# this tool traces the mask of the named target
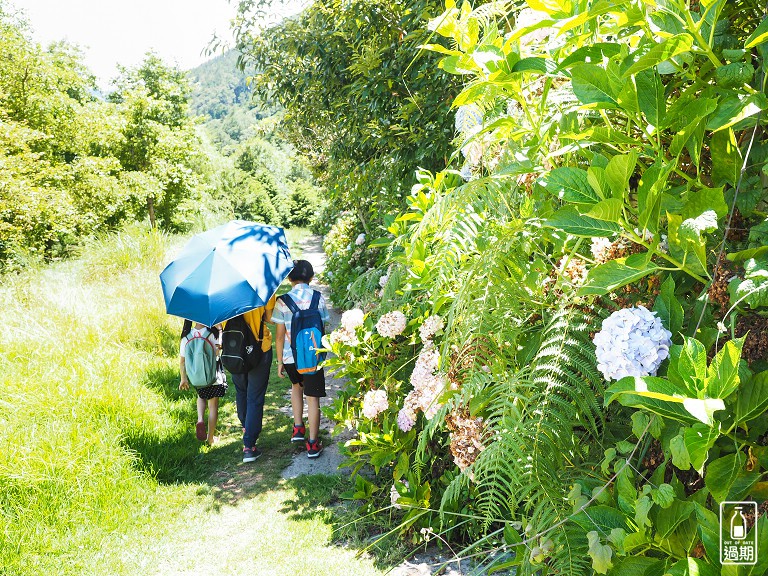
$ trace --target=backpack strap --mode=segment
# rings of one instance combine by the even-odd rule
[[[279,298],[290,310],[292,314],[296,314],[300,310],[297,305],[293,300],[288,294],[281,295]]]
[[[319,305],[321,294],[319,291],[315,290],[314,292],[313,290],[313,296],[309,307],[308,310],[317,310],[319,307]]]
[[[265,320],[264,316],[266,312],[266,307],[262,312],[261,316],[260,323],[259,333],[257,339],[258,343],[263,341],[263,336]]]
[[[203,339],[208,340],[211,335],[215,335],[211,328],[205,327],[200,331],[200,335],[196,336]],[[186,338],[188,342],[197,337],[193,336],[192,329],[186,334],[185,338]]]

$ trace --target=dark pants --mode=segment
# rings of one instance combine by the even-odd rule
[[[232,374],[232,379],[236,389],[236,401],[238,418],[245,430],[243,437],[243,446],[249,448],[254,447],[262,429],[263,412],[273,353],[271,349],[264,353],[259,364],[246,374]]]

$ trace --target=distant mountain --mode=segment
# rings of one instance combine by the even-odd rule
[[[276,113],[278,109],[253,98],[253,93],[247,83],[247,74],[237,68],[238,53],[234,50],[230,50],[187,72],[193,89],[190,101],[190,112],[196,116],[202,116],[206,119],[204,124],[213,141],[225,155],[231,153],[237,145],[251,135],[253,125],[260,120]]]
[[[236,67],[238,54],[235,50],[230,50],[206,62],[188,72],[193,88],[191,100],[191,109],[194,114],[206,116],[211,119],[219,119],[226,115],[235,105],[249,108],[251,92],[246,81],[247,75]]]

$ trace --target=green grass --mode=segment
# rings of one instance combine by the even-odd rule
[[[21,575],[248,574],[380,574],[368,557],[356,558],[354,550],[330,545],[332,522],[326,513],[303,515],[290,512],[291,503],[306,501],[308,506],[323,506],[292,484],[279,477],[295,450],[287,441],[291,419],[278,409],[286,404],[287,381],[272,375],[265,408],[264,429],[259,444],[265,454],[254,464],[241,463],[241,431],[235,412],[233,386],[223,400],[219,420],[220,443],[208,448],[194,438],[195,392],[179,392],[177,349],[181,320],[164,314],[158,274],[169,257],[186,239],[136,229],[89,245],[82,258],[0,279],[0,297],[4,311],[4,334],[0,345],[0,575]],[[293,242],[308,235],[288,233]],[[325,479],[332,487],[339,480]]]

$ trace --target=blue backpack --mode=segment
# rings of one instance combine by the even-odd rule
[[[290,310],[292,314],[291,325],[291,347],[297,371],[301,374],[311,375],[317,372],[326,355],[317,351],[323,347],[321,339],[324,334],[324,324],[319,310],[320,292],[315,290],[309,307],[305,310],[300,309],[290,296],[286,294],[280,297],[283,302]]]

